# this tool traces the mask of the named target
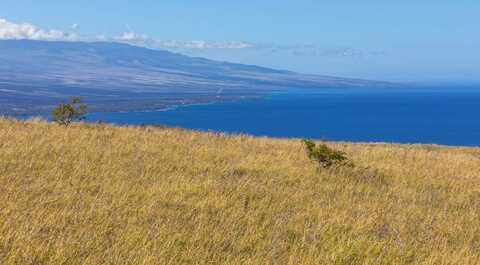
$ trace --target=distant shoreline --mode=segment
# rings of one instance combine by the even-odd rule
[[[89,117],[90,121],[101,120],[109,123],[139,125],[155,124],[199,130],[232,133],[243,133],[258,136],[276,137],[326,139],[334,141],[367,142],[386,142],[472,146],[480,146],[480,127],[476,122],[478,115],[477,106],[480,99],[480,90],[459,93],[454,89],[438,91],[432,90],[413,90],[379,91],[367,89],[361,90],[356,89],[348,90],[329,89],[316,93],[305,93],[301,90],[268,94],[247,100],[234,100],[227,102],[214,102],[177,105],[166,109],[142,111],[110,112],[98,112]]]

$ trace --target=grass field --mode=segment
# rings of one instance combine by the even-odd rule
[[[346,152],[357,167],[320,170],[307,157],[300,140],[260,138],[239,135],[233,136],[168,128],[140,127],[120,127],[98,124],[76,124],[67,128],[39,120],[19,121],[0,119],[0,264],[293,264],[480,264],[480,148],[463,148],[423,145],[327,143],[332,147]]]

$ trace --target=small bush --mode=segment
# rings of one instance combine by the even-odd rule
[[[325,168],[329,168],[333,166],[340,166],[344,165],[353,166],[353,164],[349,161],[344,152],[343,152],[329,148],[328,146],[324,144],[316,145],[313,141],[309,140],[302,140],[305,145],[308,157],[312,160],[318,163],[320,167]]]
[[[77,121],[85,119],[85,117],[87,106],[83,104],[81,98],[77,97],[72,97],[68,103],[62,102],[58,106],[54,108],[52,112],[53,120],[54,121],[61,125],[68,126],[72,122],[77,120]]]

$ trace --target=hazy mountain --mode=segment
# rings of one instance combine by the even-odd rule
[[[388,83],[314,75],[307,75],[255,66],[230,63],[191,57],[165,51],[150,49],[118,43],[97,42],[93,43],[81,42],[56,42],[21,40],[1,40],[0,45],[0,113],[39,111],[46,109],[60,100],[70,95],[80,95],[87,99],[98,109],[116,110],[157,108],[181,102],[191,102],[208,101],[214,99],[231,99],[241,96],[252,96],[276,89],[293,88],[351,87],[366,86],[386,86]]]

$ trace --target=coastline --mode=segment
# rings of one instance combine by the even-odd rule
[[[116,124],[145,125],[154,124],[205,131],[213,131],[237,134],[237,133],[278,138],[301,138],[324,139],[334,141],[363,142],[380,142],[410,144],[436,144],[454,146],[480,146],[478,125],[471,122],[475,117],[475,107],[480,96],[480,91],[472,93],[457,93],[454,88],[449,91],[442,90],[438,93],[434,91],[385,91],[377,93],[370,89],[353,90],[326,89],[311,91],[293,89],[269,93],[253,98],[177,105],[162,109],[143,111],[95,113],[90,116],[89,121],[101,120]]]

